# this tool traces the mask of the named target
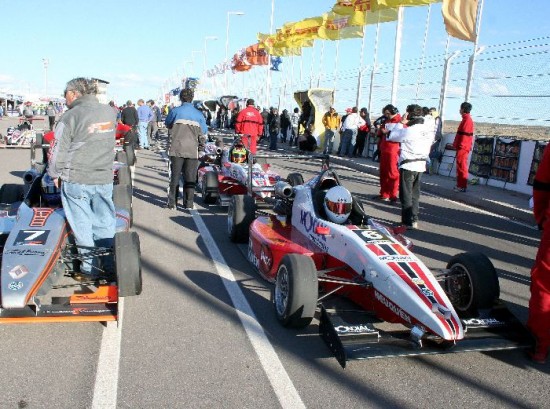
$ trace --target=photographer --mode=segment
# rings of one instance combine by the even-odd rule
[[[401,143],[401,147],[399,159],[399,171],[400,175],[399,192],[400,201],[402,206],[401,217],[402,223],[409,229],[418,229],[418,217],[421,177],[425,170],[425,164],[429,154],[431,145],[434,139],[433,126],[429,126],[425,123],[422,107],[416,104],[407,106],[407,111],[401,122],[396,125],[388,136],[388,141]]]

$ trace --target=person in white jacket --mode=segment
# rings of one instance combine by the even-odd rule
[[[389,141],[401,143],[401,148],[399,160],[400,179],[399,192],[400,200],[402,208],[401,213],[401,222],[409,229],[418,229],[419,200],[420,194],[421,178],[426,169],[426,163],[434,137],[433,126],[424,123],[423,110],[419,105],[414,104],[407,107],[406,114],[393,130],[388,138]]]

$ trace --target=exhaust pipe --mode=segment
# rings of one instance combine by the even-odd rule
[[[286,182],[282,181],[278,181],[274,186],[274,193],[276,197],[287,199],[291,197],[292,197],[293,193],[294,193],[293,188],[291,185]]]
[[[23,178],[24,182],[26,185],[30,185],[40,176],[38,172],[34,169],[30,169],[23,174]]]

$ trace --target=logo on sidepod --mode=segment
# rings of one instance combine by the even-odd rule
[[[23,288],[23,283],[20,281],[13,281],[8,284],[8,289],[12,290],[13,291],[17,291]]]
[[[307,211],[301,210],[300,217],[300,224],[302,224],[307,233],[313,233],[321,237],[322,241],[326,241],[326,235],[319,235],[315,233],[316,227],[326,227],[326,225],[319,220],[314,217],[311,212]]]
[[[353,333],[374,333],[379,332],[376,330],[366,325],[362,325],[350,326],[341,325],[334,328],[336,332],[340,334]]]
[[[487,327],[502,326],[506,325],[506,323],[502,321],[500,321],[494,318],[478,319],[480,318],[471,318],[473,319],[469,319],[463,320],[463,323],[467,326],[485,326]]]
[[[14,279],[20,279],[24,277],[25,275],[29,273],[29,271],[27,267],[23,265],[17,265],[11,270],[7,273]]]
[[[396,315],[409,323],[411,323],[412,322],[411,317],[400,308],[380,293],[377,291],[375,291],[375,298],[381,303],[389,309]]]

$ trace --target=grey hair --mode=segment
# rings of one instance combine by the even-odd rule
[[[79,77],[71,80],[66,84],[66,91],[71,90],[75,91],[82,95],[97,95],[97,83],[94,81],[83,77]]]

